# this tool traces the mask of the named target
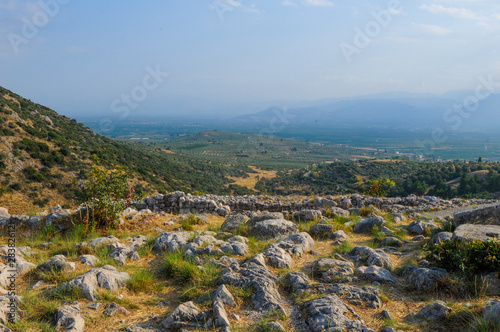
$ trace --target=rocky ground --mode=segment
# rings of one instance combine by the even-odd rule
[[[280,331],[500,331],[500,270],[477,274],[474,278],[440,268],[426,257],[429,245],[446,241],[465,241],[472,237],[484,241],[498,241],[500,229],[496,212],[488,209],[490,226],[464,224],[456,228],[449,214],[428,216],[429,211],[440,213],[470,207],[474,215],[483,216],[486,212],[474,212],[492,201],[474,200],[444,201],[434,197],[410,197],[394,199],[371,198],[357,195],[319,198],[189,196],[180,192],[148,198],[121,213],[119,229],[87,233],[75,216],[78,212],[57,207],[38,215],[9,215],[5,209],[0,209],[0,223],[5,230],[0,249],[0,294],[0,331]],[[9,322],[10,312],[15,312],[16,323]],[[15,226],[15,247],[11,243]]]

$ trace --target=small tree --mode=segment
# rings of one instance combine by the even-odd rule
[[[371,196],[380,197],[386,196],[389,192],[390,192],[391,188],[395,186],[395,182],[389,179],[381,177],[380,179],[376,180],[369,180],[368,184],[366,186],[362,187],[362,192]]]
[[[107,170],[99,166],[99,158],[94,154],[94,159],[88,179],[77,185],[77,202],[84,205],[84,215],[82,219],[90,228],[103,228],[116,227],[119,218],[118,214],[126,205],[126,200],[130,195],[127,177],[128,172],[118,165],[112,170]]]

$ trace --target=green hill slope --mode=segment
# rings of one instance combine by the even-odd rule
[[[229,183],[228,176],[242,176],[244,168],[213,165],[203,160],[192,160],[183,156],[169,153],[157,148],[120,142],[98,135],[77,121],[61,115],[48,108],[30,101],[0,86],[0,205],[8,208],[12,212],[36,209],[54,204],[62,204],[69,203],[72,196],[70,183],[75,179],[85,178],[90,166],[93,154],[97,155],[105,167],[111,168],[115,165],[121,165],[130,170],[134,183],[139,186],[148,184],[152,190],[166,191],[179,190],[218,193],[230,193],[225,184]]]

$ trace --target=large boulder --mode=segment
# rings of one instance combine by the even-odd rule
[[[265,239],[276,238],[285,236],[296,233],[298,230],[298,228],[293,222],[282,219],[270,219],[256,222],[249,230],[254,236]]]
[[[333,230],[333,225],[329,224],[315,224],[310,227],[309,232],[310,235],[315,238],[328,238],[332,236]]]
[[[159,234],[155,241],[154,245],[154,249],[158,251],[164,251],[162,250],[173,251],[178,251],[183,249],[188,242],[188,235],[184,232],[174,232],[164,231]]]
[[[251,217],[247,222],[248,225],[251,226],[258,222],[271,219],[280,220],[284,219],[284,217],[283,213],[279,212],[270,212],[264,211],[266,212],[258,213],[253,213]]]
[[[369,247],[363,246],[357,246],[350,250],[347,255],[352,260],[356,262],[364,262],[368,265],[372,265],[382,267],[387,266],[392,268],[392,263],[390,258],[383,250],[379,249],[373,249]]]
[[[192,322],[196,322],[198,314],[201,312],[194,302],[190,301],[178,306],[167,318],[162,321],[162,325],[167,331],[174,330],[182,327],[187,326],[187,323]]]
[[[438,283],[438,281],[446,277],[448,274],[446,270],[439,268],[420,268],[413,266],[407,266],[403,272],[403,276],[408,276],[408,281],[415,287],[420,290],[432,288]]]
[[[80,289],[84,297],[91,301],[96,301],[96,292],[99,287],[113,291],[116,291],[125,286],[125,284],[130,278],[129,274],[124,272],[119,272],[114,266],[106,265],[100,268],[95,268],[67,282],[61,284],[58,288],[63,289],[67,287],[76,287]]]
[[[458,241],[470,241],[475,240],[483,242],[494,240],[500,240],[500,226],[494,225],[483,225],[463,224],[456,228],[453,234],[452,239]]]
[[[61,307],[57,308],[55,316],[55,325],[58,330],[60,329],[69,332],[83,332],[85,324],[84,318],[82,317],[80,308],[78,303],[76,303],[65,305]]]
[[[317,210],[302,210],[295,213],[294,214],[294,218],[299,220],[308,222],[309,221],[315,221],[321,219],[322,215],[321,211]]]
[[[381,267],[375,266],[361,266],[356,269],[354,273],[358,274],[361,279],[366,279],[373,282],[374,281],[381,283],[398,283],[397,279],[393,277],[391,273],[387,270]]]
[[[231,231],[236,229],[245,224],[249,219],[247,216],[240,214],[236,214],[238,215],[232,215],[228,217],[227,218],[222,225],[221,228],[224,231]]]
[[[371,332],[375,332],[363,325],[364,323],[360,317],[351,307],[347,305],[335,294],[330,294],[318,299],[307,302],[304,307],[307,314],[306,321],[311,331],[315,332],[334,331],[348,331]]]
[[[301,257],[305,253],[313,249],[314,245],[314,241],[309,234],[305,232],[302,232],[297,234],[293,234],[278,242],[275,245],[285,250],[291,255]]]
[[[444,317],[452,311],[452,309],[448,307],[441,301],[436,301],[432,304],[429,304],[423,307],[417,314],[417,316],[427,320],[436,320]]]
[[[353,229],[355,233],[362,233],[369,232],[376,226],[381,226],[384,224],[384,220],[382,217],[378,216],[377,217],[369,218],[363,220],[359,222],[354,225]]]
[[[437,234],[431,239],[431,245],[433,245],[444,242],[449,241],[452,239],[453,233],[449,232],[441,232]]]
[[[472,210],[473,211],[458,212],[454,214],[454,221],[455,225],[470,224],[479,224],[500,225],[500,205],[496,204],[498,205],[494,205]]]
[[[409,234],[418,235],[422,235],[427,229],[431,230],[437,228],[436,224],[432,221],[427,221],[425,222],[421,220],[417,220],[409,224],[406,228]]]

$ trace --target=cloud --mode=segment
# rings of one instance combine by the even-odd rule
[[[443,36],[450,34],[452,31],[448,29],[436,25],[418,24],[414,24],[422,30],[426,32],[434,35]]]
[[[452,16],[457,18],[477,20],[483,20],[483,17],[474,12],[464,8],[446,7],[439,5],[434,4],[428,5],[424,4],[419,7],[419,9],[429,12],[433,14],[443,14]]]
[[[309,6],[314,6],[331,7],[335,5],[330,1],[326,0],[325,0],[302,0],[302,3]]]
[[[493,18],[497,20],[500,20],[500,14],[496,13],[492,15],[492,19]]]

